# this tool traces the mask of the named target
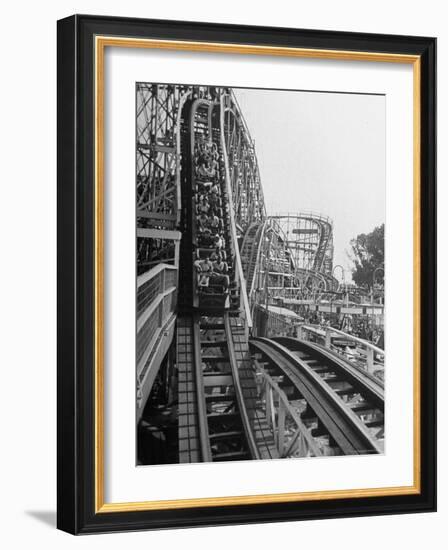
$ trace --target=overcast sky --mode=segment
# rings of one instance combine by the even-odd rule
[[[318,211],[334,220],[334,265],[340,264],[349,270],[350,264],[347,254],[350,239],[361,233],[368,232],[385,221],[385,96],[305,92],[233,89],[237,98],[255,144],[268,215],[283,212]],[[336,270],[335,276],[340,277],[340,270]]]

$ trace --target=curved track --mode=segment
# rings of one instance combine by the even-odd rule
[[[251,339],[251,349],[270,376],[278,379],[280,385],[292,402],[296,403],[302,420],[306,423],[314,437],[319,439],[325,454],[374,454],[382,452],[382,431],[384,431],[384,400],[382,388],[374,381],[367,378],[350,366],[313,346],[291,338],[279,338],[274,341],[263,338]]]
[[[244,276],[245,276],[246,290],[249,302],[253,307],[254,298],[255,284],[258,277],[258,273],[261,267],[261,254],[262,244],[267,224],[267,221],[253,223],[246,232],[241,247],[241,253],[240,251]]]

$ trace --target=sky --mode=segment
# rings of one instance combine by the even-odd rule
[[[334,265],[340,264],[346,269],[346,282],[351,280],[349,274],[352,264],[346,253],[350,251],[349,241],[360,233],[366,233],[385,222],[385,97],[372,95],[266,90],[246,89],[233,89],[255,144],[267,213],[271,214],[287,212],[316,211],[331,218],[334,223]],[[335,276],[340,279],[340,270],[336,269]]]

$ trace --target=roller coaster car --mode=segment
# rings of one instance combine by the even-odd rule
[[[216,249],[212,247],[200,247],[196,249],[196,259],[198,259],[202,260],[208,257],[213,261],[215,259],[213,254],[217,254]],[[222,249],[218,252],[220,253],[223,260],[226,261],[227,259],[227,254],[225,250]]]
[[[199,278],[196,282],[196,290],[197,300],[195,300],[195,306],[202,311],[221,311],[230,307],[229,291],[219,284],[214,284],[211,280],[207,286],[199,284]]]
[[[219,277],[214,278],[213,272],[198,270],[195,275],[193,293],[193,306],[198,309],[208,311],[217,311],[230,308],[230,304],[228,284],[223,284]],[[214,253],[214,249],[207,249],[197,249],[193,259],[197,258],[195,263],[201,264],[197,260],[208,258]]]

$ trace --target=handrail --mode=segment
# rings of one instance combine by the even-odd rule
[[[177,273],[177,267],[166,264],[160,264],[151,270],[138,277],[137,282],[137,302],[136,306],[137,310],[136,331],[137,355],[138,362],[137,367],[137,373],[142,368],[148,357],[152,352],[162,329],[168,319],[174,314],[176,307],[176,297],[177,285],[175,280],[168,280],[166,276],[166,272]],[[145,286],[149,281],[153,281],[147,289]]]
[[[140,288],[144,284],[157,275],[161,272],[167,270],[167,271],[172,270],[172,271],[176,270],[177,271],[179,267],[164,263],[160,263],[150,270],[144,273],[137,277],[137,288]]]
[[[160,292],[156,297],[147,307],[140,315],[137,320],[137,335],[148,319],[160,305],[168,295],[173,294],[177,290],[176,286],[172,286]]]
[[[361,338],[348,334],[338,329],[330,327],[321,327],[314,325],[302,325],[299,329],[299,339],[303,330],[308,333],[312,332],[319,335],[324,341],[323,347],[334,353],[345,356],[346,361],[347,360],[361,369],[367,369],[367,372],[376,376],[384,369],[384,362],[379,362],[375,361],[375,354],[379,355],[385,358],[385,350],[381,349],[370,342]],[[336,334],[340,335],[345,339],[360,345],[362,349],[358,349],[358,356],[353,356],[353,354],[342,350],[332,343],[332,334]]]
[[[166,319],[163,324],[159,326],[153,335],[146,348],[139,360],[137,364],[137,383],[142,383],[144,378],[149,370],[145,368],[145,365],[148,365],[148,359],[156,353],[158,348],[161,343],[162,336],[167,334],[170,328],[176,319],[176,315],[172,312]]]
[[[316,329],[320,329],[322,331],[321,335],[323,336],[329,332],[338,334],[349,340],[356,342],[364,346],[369,349],[371,349],[378,354],[385,355],[385,351],[368,341],[358,337],[349,334],[345,332],[335,328],[331,327],[321,327],[318,325],[302,325],[301,328],[303,330],[307,330],[316,331]]]

